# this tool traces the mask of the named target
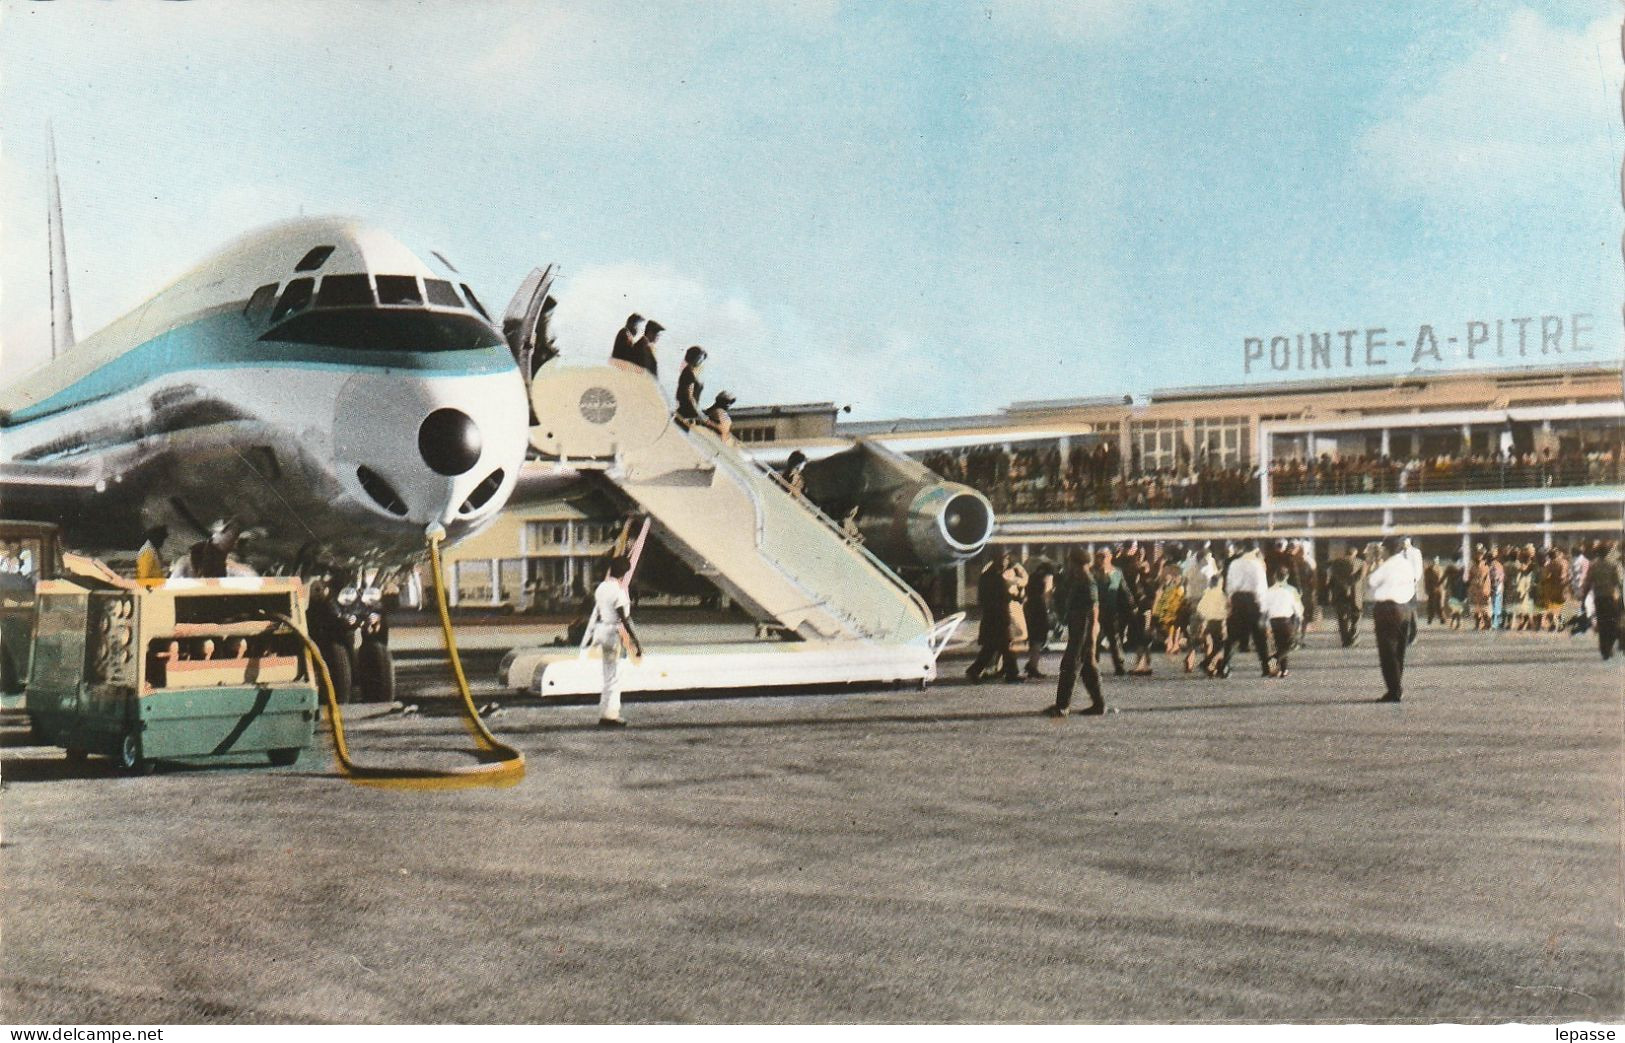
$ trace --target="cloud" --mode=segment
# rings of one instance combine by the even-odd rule
[[[988,0],[986,8],[988,19],[997,28],[1020,35],[1040,34],[1066,43],[1079,43],[1115,38],[1135,28],[1151,14],[1164,20],[1180,9],[1175,0]]]
[[[853,407],[855,415],[873,417],[938,412],[952,397],[950,385],[939,379],[930,347],[918,336],[892,332],[856,332],[836,329],[820,318],[782,309],[766,315],[738,290],[719,289],[669,266],[625,262],[587,266],[562,278],[554,293],[559,299],[555,329],[566,362],[593,364],[606,360],[616,331],[633,310],[668,328],[661,346],[661,381],[673,389],[684,350],[693,343],[705,346],[709,355],[704,374],[708,397],[724,388],[735,393],[741,406],[826,400]]]
[[[1408,101],[1392,117],[1367,129],[1355,145],[1361,165],[1381,183],[1404,195],[1453,203],[1469,198],[1500,205],[1520,200],[1547,200],[1587,183],[1611,185],[1617,164],[1611,142],[1619,120],[1618,20],[1600,19],[1578,33],[1555,28],[1525,8],[1513,14],[1505,31],[1445,70],[1426,92]]]

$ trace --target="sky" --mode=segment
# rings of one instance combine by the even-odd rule
[[[733,390],[741,405],[830,400],[865,419],[992,412],[1018,400],[1142,394],[1154,389],[1489,366],[1615,362],[1622,356],[1621,9],[1616,0],[1445,0],[1327,4],[1306,0],[970,0],[966,2],[403,0],[0,0],[0,368],[9,380],[49,357],[45,157],[48,124],[56,137],[77,332],[82,337],[124,313],[243,230],[296,215],[352,214],[453,259],[490,306],[501,307],[533,265],[560,265],[558,335],[568,361],[598,362],[632,309],[664,322],[668,384],[687,344],[707,347],[707,388]],[[1296,335],[1357,330],[1322,370],[1299,369]],[[1513,349],[1515,318],[1561,320],[1551,355]],[[1465,355],[1466,340],[1498,323],[1507,339]],[[1415,351],[1425,324],[1441,347],[1437,357]]]

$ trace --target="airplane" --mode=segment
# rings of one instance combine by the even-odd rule
[[[244,235],[105,328],[77,342],[73,334],[53,153],[51,174],[52,360],[0,389],[0,516],[54,522],[69,546],[100,551],[137,548],[147,527],[164,523],[172,534],[164,556],[171,561],[225,518],[253,537],[241,544],[240,556],[261,572],[331,577],[334,588],[408,568],[420,558],[431,526],[457,542],[495,519],[515,486],[526,451],[529,408],[520,369],[500,329],[454,266],[436,251],[427,262],[386,231],[346,218],[297,218]],[[345,659],[361,668],[360,682],[373,698],[390,698],[394,681],[375,588],[365,607],[345,614],[362,626],[359,651],[345,632]]]
[[[324,657],[368,699],[393,699],[394,673],[379,585],[418,564],[430,528],[454,543],[490,524],[519,489],[518,502],[570,497],[592,476],[562,468],[525,467],[534,407],[527,390],[535,371],[559,354],[547,331],[553,270],[531,272],[498,325],[451,262],[434,250],[426,261],[384,230],[338,216],[286,220],[240,237],[142,304],[82,342],[75,340],[53,148],[50,155],[52,360],[0,389],[0,517],[59,525],[65,545],[98,553],[136,550],[149,527],[163,523],[171,534],[163,556],[172,561],[225,518],[250,536],[238,553],[259,572],[328,579],[313,588],[312,627],[322,620]],[[809,495],[862,505],[866,532],[881,555],[908,565],[937,566],[975,554],[992,534],[992,513],[981,494],[941,479],[912,461],[873,446],[828,462],[830,482],[813,473]]]

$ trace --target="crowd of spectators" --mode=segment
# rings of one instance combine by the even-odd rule
[[[1313,460],[1295,458],[1273,461],[1270,470],[1271,490],[1277,496],[1514,489],[1611,484],[1621,481],[1619,448],[1592,448],[1588,450],[1577,448],[1556,452],[1549,448],[1537,452],[1495,452],[1464,455],[1443,454],[1422,458],[1393,459],[1388,456],[1342,455],[1335,458],[1326,453]]]
[[[997,511],[1010,513],[1208,508],[1256,505],[1259,501],[1259,471],[1255,468],[1218,465],[1202,458],[1190,466],[1141,469],[1133,460],[1125,473],[1115,442],[1100,442],[1092,448],[1074,446],[1064,457],[1058,447],[1007,450],[1001,447],[981,447],[928,453],[921,462],[946,479],[969,485],[986,495]]]
[[[1103,441],[1090,448],[1076,446],[1064,455],[1058,447],[1008,449],[994,445],[926,453],[921,462],[948,480],[964,483],[986,495],[999,513],[1021,513],[1188,509],[1257,506],[1260,501],[1260,469],[1210,462],[1204,454],[1180,466],[1145,468],[1132,458],[1126,469],[1114,442]],[[1593,447],[1582,449],[1398,458],[1358,454],[1282,459],[1272,463],[1268,475],[1273,496],[1290,496],[1513,489],[1619,484],[1625,449]]]

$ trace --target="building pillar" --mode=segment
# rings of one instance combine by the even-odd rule
[[[1390,452],[1390,430],[1386,427],[1381,430],[1381,438],[1380,451],[1382,456],[1388,456]]]
[[[1461,523],[1461,556],[1464,568],[1469,567],[1472,560],[1471,529],[1471,508],[1463,505]]]
[[[500,589],[501,576],[500,567],[500,560],[494,558],[489,560],[489,565],[491,577],[491,589],[490,604],[494,607],[501,604]]]
[[[955,564],[953,572],[954,576],[954,598],[953,603],[956,610],[966,608],[966,561],[960,561]]]
[[[460,571],[462,563],[458,561],[453,561],[449,570],[449,582],[445,583],[446,588],[444,592],[450,607],[457,607],[460,602]],[[442,580],[448,572],[442,570]]]
[[[1382,532],[1385,536],[1391,533],[1393,529],[1393,508],[1384,508],[1382,518]]]
[[[1552,533],[1553,509],[1550,503],[1543,506],[1542,543],[1543,549],[1549,550],[1552,545]]]
[[[1461,455],[1465,456],[1471,454],[1471,424],[1465,422],[1461,427],[1461,438],[1462,446]]]

